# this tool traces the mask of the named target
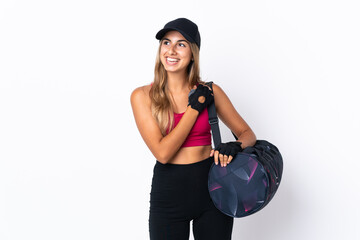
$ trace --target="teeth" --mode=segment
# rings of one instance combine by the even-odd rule
[[[170,62],[177,62],[179,60],[171,58],[168,57],[167,60]]]

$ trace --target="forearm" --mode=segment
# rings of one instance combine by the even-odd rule
[[[199,114],[197,111],[188,106],[187,109],[179,122],[173,130],[169,134],[162,138],[159,144],[159,148],[161,149],[161,153],[157,160],[164,164],[168,162],[176,153],[184,142],[191,130]]]
[[[249,146],[254,146],[256,141],[256,137],[254,133],[251,129],[248,129],[241,133],[239,137],[238,135],[238,139],[237,141],[242,143],[241,145],[242,149],[243,149]]]

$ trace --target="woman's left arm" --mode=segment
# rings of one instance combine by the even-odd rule
[[[253,131],[245,121],[236,110],[230,100],[222,89],[217,85],[213,83],[212,85],[216,110],[218,116],[223,123],[238,137],[237,141],[242,143],[241,146],[243,149],[249,146],[253,146],[256,141],[256,137]],[[232,160],[232,156],[229,156],[221,154],[219,156],[219,152],[213,150],[210,155],[211,157],[214,153],[214,158],[216,165],[219,158],[222,166],[227,164]]]

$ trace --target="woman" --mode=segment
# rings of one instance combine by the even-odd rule
[[[256,138],[252,130],[237,112],[225,93],[217,84],[213,84],[213,91],[200,80],[199,71],[199,63],[200,35],[196,24],[186,18],[179,18],[168,23],[157,33],[156,38],[160,40],[159,50],[156,59],[154,83],[137,88],[131,93],[131,102],[134,115],[137,126],[143,139],[156,159],[151,189],[149,223],[150,240],[160,240],[189,239],[189,224],[193,219],[193,232],[195,240],[224,240],[231,239],[233,224],[233,218],[222,213],[216,208],[211,200],[207,187],[208,172],[213,162],[225,166],[230,163],[234,156],[227,154],[231,152],[239,152],[244,148],[255,144]],[[237,142],[222,143],[220,148],[212,149],[210,128],[208,117],[207,106],[214,101],[218,116],[235,134],[238,138]]]

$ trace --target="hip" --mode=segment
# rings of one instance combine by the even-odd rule
[[[209,157],[203,160],[190,164],[163,164],[157,161],[154,167],[154,172],[152,180],[151,191],[150,195],[151,195],[150,201],[152,209],[161,208],[173,208],[177,209],[177,206],[184,206],[184,209],[193,209],[196,205],[198,209],[203,208],[212,204],[208,190],[208,174],[213,161],[213,157]]]
[[[199,188],[203,189],[207,188],[208,176],[210,168],[213,162],[213,157],[208,157],[208,158],[198,161],[194,163],[186,164],[173,164],[171,163],[163,164],[158,161],[157,160],[153,170],[152,187],[152,191],[161,190],[168,190],[179,191],[183,190],[185,191],[194,190]]]

